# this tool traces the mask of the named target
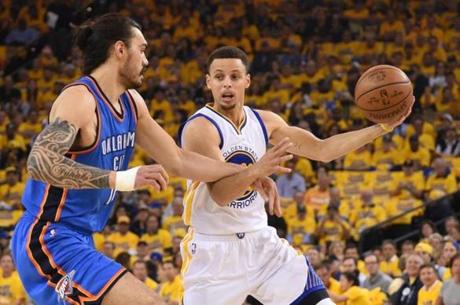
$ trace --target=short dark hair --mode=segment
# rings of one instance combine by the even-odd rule
[[[141,26],[133,20],[127,17],[117,13],[109,13],[86,21],[85,23],[78,27],[74,37],[74,43],[83,52],[83,73],[88,74],[105,62],[109,56],[109,49],[116,41],[123,41],[129,48],[129,41],[133,36],[132,28],[137,28],[141,31]]]
[[[437,270],[434,264],[430,263],[426,263],[422,265],[421,265],[419,269],[419,273],[422,269],[428,268],[432,269],[435,273],[437,276],[438,274]]]
[[[452,268],[452,266],[455,261],[460,259],[460,253],[458,253],[454,255],[450,260],[448,264],[448,267],[451,268]]]
[[[356,273],[352,272],[345,272],[341,274],[346,278],[348,282],[351,282],[353,286],[359,286],[359,279]]]
[[[207,60],[207,73],[209,73],[210,67],[212,63],[215,59],[222,59],[231,58],[240,59],[243,63],[246,69],[246,72],[249,72],[249,60],[247,54],[241,49],[236,47],[230,46],[223,46],[213,51],[209,56]]]

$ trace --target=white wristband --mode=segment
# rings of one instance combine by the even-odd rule
[[[140,167],[139,166],[123,171],[118,171],[116,172],[115,183],[115,189],[119,191],[133,191],[135,186],[135,182],[137,173]]]

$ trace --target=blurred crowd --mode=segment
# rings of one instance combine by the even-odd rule
[[[356,245],[364,231],[385,220],[457,191],[460,174],[460,146],[458,134],[460,115],[460,66],[458,56],[460,45],[459,1],[324,0],[319,1],[248,0],[244,1],[186,0],[76,1],[0,1],[0,245],[2,252],[0,286],[0,305],[23,299],[7,248],[12,229],[22,213],[21,196],[27,175],[26,160],[32,141],[46,123],[50,107],[63,86],[80,77],[81,55],[72,45],[72,29],[89,17],[106,12],[121,12],[140,23],[149,45],[149,66],[145,73],[145,82],[140,90],[154,118],[175,138],[180,124],[198,108],[213,100],[204,87],[206,57],[220,45],[235,45],[246,51],[251,59],[251,85],[246,96],[246,105],[277,112],[289,123],[311,131],[321,139],[370,124],[353,104],[354,85],[360,74],[371,65],[390,64],[403,68],[413,82],[416,102],[412,116],[393,132],[341,159],[325,164],[296,158],[286,165],[295,170],[287,175],[275,177],[284,209],[283,218],[269,218],[269,222],[298,249],[308,255],[328,286],[343,303],[359,305],[363,294],[370,293],[376,305],[391,299],[394,304],[418,304],[397,300],[402,287],[423,287],[418,294],[425,294],[433,284],[439,291],[441,284],[433,279],[453,280],[444,283],[443,290],[453,294],[460,278],[460,260],[450,261],[459,250],[460,227],[455,217],[445,222],[446,230],[439,234],[435,226],[423,222],[424,208],[417,209],[388,223],[404,233],[414,229],[414,220],[421,229],[420,243],[405,242],[399,250],[390,240],[378,245],[364,255]],[[186,180],[172,177],[169,188],[160,193],[150,189],[119,196],[117,208],[105,231],[94,235],[95,247],[129,268],[139,278],[162,295],[171,304],[179,304],[183,290],[180,278],[181,261],[179,244],[187,229],[181,219]],[[155,162],[138,149],[131,162],[132,166]]]

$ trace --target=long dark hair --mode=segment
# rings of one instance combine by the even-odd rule
[[[105,62],[109,56],[109,49],[116,41],[123,41],[129,48],[129,41],[133,34],[132,30],[135,28],[141,29],[140,25],[133,20],[118,13],[109,13],[89,20],[82,24],[77,30],[74,37],[74,43],[83,52],[83,73],[88,74]]]

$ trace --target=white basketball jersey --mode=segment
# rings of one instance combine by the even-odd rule
[[[188,188],[184,198],[184,211],[183,215],[184,223],[193,227],[196,232],[204,234],[231,234],[255,231],[267,226],[267,218],[262,197],[255,190],[249,190],[241,197],[222,207],[212,199],[205,183],[196,181],[188,181]],[[245,118],[239,129],[227,118],[213,109],[209,106],[205,106],[196,112],[185,124],[183,128],[187,128],[187,123],[198,117],[204,117],[216,127],[221,140],[220,147],[222,155],[227,162],[250,165],[259,160],[265,153],[268,139],[265,125],[257,112],[247,106],[243,107]],[[180,133],[181,144],[185,142]]]

